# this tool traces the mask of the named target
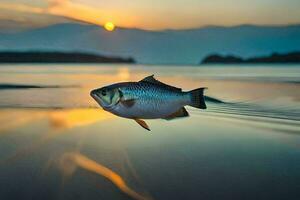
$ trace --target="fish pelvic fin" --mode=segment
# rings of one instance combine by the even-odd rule
[[[208,88],[203,87],[205,88],[200,88],[193,90],[189,92],[190,96],[191,99],[189,104],[187,104],[193,107],[201,109],[205,109],[207,108],[205,102],[204,94],[204,90]]]
[[[137,123],[145,129],[149,131],[151,131],[149,127],[144,120],[138,119],[134,119]]]
[[[170,120],[178,118],[187,117],[189,116],[189,114],[183,106],[182,108],[181,108],[177,111],[166,117],[163,119]]]

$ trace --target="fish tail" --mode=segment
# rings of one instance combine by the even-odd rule
[[[205,109],[207,108],[205,102],[204,94],[204,90],[208,88],[199,88],[194,90],[193,90],[189,92],[190,96],[190,102],[191,103],[187,104],[193,107],[201,109]]]

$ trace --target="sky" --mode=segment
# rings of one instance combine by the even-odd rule
[[[92,24],[102,25],[108,22],[112,22],[118,27],[135,28],[151,30],[170,29],[180,29],[195,28],[210,25],[232,26],[243,24],[270,25],[295,24],[300,23],[300,0],[0,0],[0,20],[6,22],[6,26],[13,25],[14,23],[21,24],[20,27],[36,27],[59,23],[74,21],[84,22]]]

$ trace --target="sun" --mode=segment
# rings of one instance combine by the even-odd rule
[[[115,25],[111,22],[106,22],[104,26],[104,28],[108,31],[113,31],[115,29]]]

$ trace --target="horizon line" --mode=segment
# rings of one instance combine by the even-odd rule
[[[210,24],[199,26],[192,27],[188,28],[173,28],[153,29],[147,29],[135,27],[127,27],[115,25],[117,31],[117,29],[138,30],[152,32],[176,31],[187,31],[200,29],[211,28],[232,28],[245,26],[264,27],[275,27],[273,28],[279,27],[300,26],[300,22],[296,22],[298,23],[275,24],[264,24],[246,23],[231,25],[218,25]],[[103,25],[101,25],[84,21],[77,20],[73,20],[69,22],[64,22],[56,23],[45,25],[34,27],[29,27],[17,32],[21,32],[30,30],[39,29],[58,25],[71,24],[77,24],[89,26],[96,26],[100,28],[104,29]],[[4,20],[7,21],[15,21],[13,20]],[[1,19],[0,22],[2,21]]]

